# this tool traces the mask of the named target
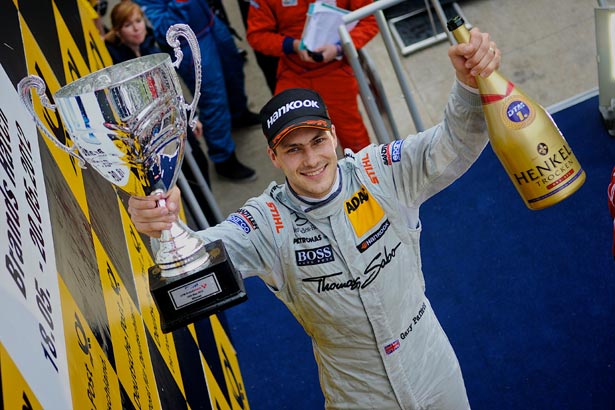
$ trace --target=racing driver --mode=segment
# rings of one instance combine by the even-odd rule
[[[234,264],[244,277],[259,276],[290,310],[311,338],[327,409],[427,409],[452,410],[470,409],[458,360],[426,297],[419,250],[420,224],[417,211],[424,201],[450,184],[466,171],[480,154],[487,143],[486,127],[474,75],[487,76],[500,66],[500,53],[488,34],[473,28],[470,43],[451,46],[448,53],[457,76],[445,110],[443,122],[419,134],[383,145],[371,145],[338,161],[336,157],[337,138],[335,129],[319,94],[309,89],[288,89],[273,97],[261,110],[262,128],[268,142],[268,154],[274,166],[282,170],[286,177],[285,184],[272,183],[260,196],[251,199],[223,222],[198,233],[207,241],[222,239]],[[155,238],[177,218],[179,190],[175,188],[166,193],[166,206],[155,207],[160,196],[130,198],[128,210],[137,230]]]

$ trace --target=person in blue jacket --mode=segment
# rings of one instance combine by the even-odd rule
[[[122,0],[113,7],[110,15],[111,27],[104,37],[105,44],[114,64],[121,63],[128,60],[149,55],[163,52],[155,40],[151,28],[146,25],[146,20],[143,10],[138,4],[128,0]],[[191,148],[192,155],[199,167],[200,171],[208,186],[211,186],[209,174],[209,162],[201,147],[200,141],[203,137],[203,125],[198,119],[194,129],[187,127],[186,138]],[[183,161],[182,166],[182,171],[196,199],[210,224],[218,222],[211,208],[207,198],[203,195],[201,189],[198,185],[198,180],[193,170]]]
[[[231,133],[232,128],[260,124],[258,114],[249,111],[245,91],[243,65],[242,58],[228,28],[211,10],[206,0],[137,0],[153,28],[155,40],[162,46],[167,45],[166,36],[168,28],[174,24],[188,24],[196,35],[201,54],[202,72],[201,95],[198,105],[200,121],[203,125],[209,157],[216,171],[220,176],[237,181],[247,181],[256,179],[255,171],[241,163],[236,157],[235,146]],[[178,69],[179,74],[192,92],[195,85],[192,53],[186,41],[182,41],[182,50],[184,56]]]

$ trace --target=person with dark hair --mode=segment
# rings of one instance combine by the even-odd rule
[[[285,184],[272,183],[260,196],[249,200],[222,223],[198,233],[206,242],[222,239],[235,266],[244,277],[259,276],[289,309],[311,337],[327,409],[413,409],[466,410],[470,408],[460,367],[454,351],[425,294],[425,282],[422,271],[419,242],[421,230],[419,208],[426,200],[451,184],[471,166],[488,143],[487,128],[474,75],[488,76],[499,67],[500,53],[488,36],[474,27],[469,43],[450,46],[449,55],[457,77],[452,89],[442,122],[424,132],[382,145],[371,145],[354,154],[347,149],[345,158],[337,160],[337,131],[321,96],[315,90],[300,88],[286,89],[272,98],[261,110],[262,128],[268,143],[268,155],[274,166],[282,170],[286,178]],[[179,190],[175,188],[164,195],[130,198],[128,210],[137,230],[156,239],[177,217]],[[159,208],[155,202],[165,196],[167,205]]]

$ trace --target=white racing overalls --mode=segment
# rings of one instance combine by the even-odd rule
[[[462,376],[456,356],[425,295],[419,244],[421,228],[416,219],[419,205],[463,174],[480,154],[487,142],[486,129],[479,96],[468,91],[456,83],[449,99],[443,122],[423,133],[384,145],[371,145],[355,154],[349,153],[339,163],[340,188],[332,197],[321,203],[308,204],[294,195],[286,185],[271,184],[263,194],[250,200],[224,222],[201,233],[206,240],[222,239],[236,268],[246,277],[257,275],[265,281],[276,295],[291,311],[311,338],[327,409],[444,409],[457,410],[469,408]],[[416,222],[408,223],[413,213]]]

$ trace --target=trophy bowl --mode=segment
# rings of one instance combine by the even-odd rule
[[[169,27],[166,39],[175,50],[176,61],[172,63],[169,54],[159,53],[133,59],[101,69],[65,85],[53,94],[54,105],[47,99],[45,82],[34,74],[24,78],[17,84],[20,97],[42,134],[61,149],[77,159],[83,168],[86,164],[118,188],[131,195],[142,196],[166,192],[174,186],[181,171],[187,128],[196,124],[195,110],[200,94],[201,72],[200,53],[194,32],[186,25],[179,24]],[[160,314],[162,332],[168,332],[241,302],[247,298],[241,275],[235,270],[221,240],[207,244],[181,221],[176,221],[170,229],[162,232],[158,249],[154,257],[155,264],[148,272],[150,289]],[[194,97],[191,104],[185,103],[181,86],[175,71],[183,57],[178,36],[184,37],[192,49],[196,80]],[[32,88],[36,91],[43,106],[59,113],[63,124],[73,143],[70,147],[59,141],[40,120],[35,112],[31,95]]]

